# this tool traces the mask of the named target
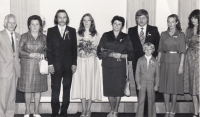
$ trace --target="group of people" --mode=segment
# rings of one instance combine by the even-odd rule
[[[124,94],[127,75],[127,61],[132,61],[134,77],[137,85],[138,105],[136,117],[143,117],[145,96],[147,91],[148,103],[148,117],[156,117],[155,96],[155,90],[164,94],[164,98],[166,110],[165,117],[175,117],[177,95],[181,95],[185,93],[191,94],[193,98],[194,106],[195,111],[193,117],[199,116],[199,70],[199,40],[200,30],[199,22],[200,18],[199,9],[195,10],[190,13],[188,27],[185,34],[181,31],[180,21],[177,15],[173,14],[167,17],[167,21],[168,29],[160,34],[159,33],[157,27],[148,25],[149,18],[148,11],[141,9],[136,12],[135,18],[137,26],[128,29],[128,35],[122,32],[126,20],[120,16],[114,16],[111,22],[112,30],[103,34],[101,39],[95,27],[95,22],[91,14],[85,13],[81,19],[79,28],[77,32],[74,28],[68,26],[70,20],[65,10],[58,10],[55,16],[54,21],[55,27],[49,28],[46,36],[42,32],[43,23],[41,19],[37,14],[29,17],[27,23],[29,31],[21,35],[15,32],[16,25],[16,18],[12,13],[6,16],[4,22],[5,29],[0,32],[0,114],[1,117],[14,117],[16,89],[25,93],[25,97],[26,109],[24,117],[30,117],[30,102],[34,96],[34,117],[42,117],[39,113],[39,104],[41,96],[41,92],[47,91],[47,75],[40,73],[39,64],[42,55],[46,57],[49,65],[48,70],[51,75],[51,97],[52,117],[68,117],[67,111],[70,101],[70,89],[72,99],[81,99],[82,109],[81,117],[91,117],[91,105],[94,100],[102,100],[101,92],[102,87],[101,82],[103,79],[103,92],[104,96],[108,97],[111,109],[107,117],[118,117],[118,110],[121,98]],[[59,100],[61,81],[63,85],[63,98],[61,108]],[[102,79],[99,64],[98,59],[102,60]],[[170,96],[172,103],[170,106]]]

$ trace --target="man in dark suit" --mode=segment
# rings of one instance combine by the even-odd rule
[[[129,27],[128,34],[129,36],[131,41],[132,41],[134,52],[135,50],[135,56],[132,61],[132,65],[133,69],[134,77],[135,78],[136,67],[138,59],[144,55],[145,54],[143,50],[143,46],[142,45],[147,42],[148,42],[152,43],[155,47],[155,51],[153,52],[152,56],[157,57],[158,53],[157,51],[159,44],[160,36],[157,27],[148,25],[149,20],[149,16],[147,11],[143,9],[141,9],[136,12],[135,18],[137,25],[137,26],[130,28]],[[147,100],[145,100],[145,105],[147,105]],[[138,94],[138,90],[136,90],[137,96]],[[145,110],[147,110],[147,106],[145,106]],[[147,115],[147,111],[145,111],[145,115]],[[155,96],[155,98],[158,98],[158,96]]]
[[[136,12],[135,18],[137,25],[137,26],[130,28],[129,27],[128,34],[129,35],[131,42],[132,40],[133,47],[135,52],[135,56],[133,60],[132,61],[134,77],[135,75],[136,67],[138,59],[144,55],[146,53],[144,53],[142,45],[147,42],[151,42],[155,47],[155,50],[153,54],[151,54],[155,57],[157,57],[158,53],[157,51],[159,43],[160,37],[157,27],[148,25],[149,16],[147,11],[143,9],[141,9]]]
[[[63,77],[63,96],[61,109],[60,113],[60,117],[68,117],[67,115],[67,111],[70,101],[70,91],[72,79],[72,74],[75,73],[77,64],[77,44],[76,31],[75,29],[68,26],[69,20],[68,13],[64,10],[58,10],[55,16],[54,22],[56,26],[48,29],[47,38],[47,46],[48,50],[47,53],[47,57],[49,65],[49,71],[51,74],[51,82],[52,94],[51,101],[52,113],[52,117],[58,117],[58,113],[60,109],[59,95],[60,95],[61,80]]]

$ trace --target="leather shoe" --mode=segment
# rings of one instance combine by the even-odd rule
[[[60,115],[60,117],[69,117],[71,116],[65,115]]]
[[[58,115],[51,115],[51,117],[61,117]]]

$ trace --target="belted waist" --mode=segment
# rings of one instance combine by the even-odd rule
[[[176,51],[163,51],[163,53],[173,53],[171,54],[176,53],[180,53]]]

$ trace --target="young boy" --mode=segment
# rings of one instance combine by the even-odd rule
[[[139,98],[137,110],[136,117],[143,117],[144,109],[144,105],[146,92],[147,92],[148,102],[148,117],[156,117],[155,99],[155,91],[158,91],[159,83],[159,68],[157,60],[152,55],[153,51],[154,53],[155,48],[153,44],[149,42],[148,42],[143,45],[143,50],[145,53],[145,55],[138,59],[136,70],[136,78],[137,88],[139,91]]]

